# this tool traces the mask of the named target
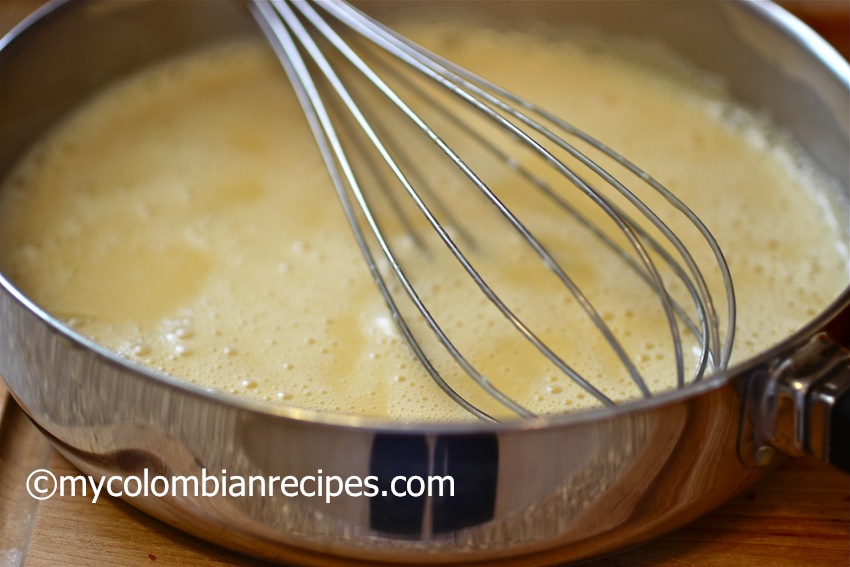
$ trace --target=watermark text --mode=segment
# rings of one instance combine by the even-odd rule
[[[250,497],[265,497],[281,495],[287,497],[323,498],[327,504],[339,496],[357,497],[411,497],[454,496],[454,479],[450,476],[394,476],[389,483],[389,490],[381,488],[378,476],[351,476],[325,475],[320,468],[315,474],[275,476],[252,475],[247,477],[228,474],[226,470],[211,472],[204,468],[196,475],[169,475],[151,474],[148,469],[143,469],[142,474],[124,476],[56,475],[47,469],[37,469],[28,476],[26,483],[27,492],[36,500],[45,500],[55,497],[80,496],[88,498],[95,504],[103,493],[113,497]]]

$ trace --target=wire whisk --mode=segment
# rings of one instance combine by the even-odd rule
[[[550,365],[604,405],[616,405],[612,396],[596,386],[526,318],[481,263],[491,241],[507,237],[470,226],[467,201],[484,208],[555,281],[616,360],[641,397],[653,396],[644,375],[603,312],[571,271],[570,254],[553,248],[551,239],[529,221],[538,218],[509,203],[515,194],[529,195],[555,226],[579,227],[582,237],[569,239],[578,246],[597,246],[614,256],[624,269],[607,277],[634,280],[629,285],[651,292],[671,347],[676,388],[684,387],[728,366],[734,340],[736,311],[732,277],[719,245],[703,222],[673,193],[625,157],[559,117],[416,44],[343,1],[252,0],[248,5],[282,64],[302,106],[361,252],[400,332],[437,385],[455,402],[482,420],[496,421],[498,417],[465,395],[470,383],[459,387],[436,360],[432,345],[439,345],[472,384],[515,415],[529,419],[536,415],[500,387],[450,334],[426,297],[439,282],[429,281],[428,262],[437,255],[447,255],[505,322]],[[709,266],[702,265],[659,209],[678,215],[708,250]],[[706,277],[707,270],[720,280],[726,313],[724,327]],[[500,188],[505,183],[514,187],[507,196]]]

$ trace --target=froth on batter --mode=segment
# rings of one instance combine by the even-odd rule
[[[263,45],[241,44],[221,47],[148,70],[102,93],[57,128],[33,150],[0,190],[0,268],[21,290],[58,317],[123,356],[198,385],[275,404],[409,421],[469,419],[469,415],[440,392],[407,346],[390,317],[355,244],[296,101],[277,62]],[[739,306],[735,360],[742,360],[777,342],[825,307],[848,283],[846,235],[822,219],[833,214],[819,197],[825,184],[763,120],[729,103],[716,86],[660,65],[563,42],[449,27],[413,26],[406,31],[451,58],[569,118],[654,174],[691,206],[717,236],[733,271]],[[500,388],[536,413],[556,413],[588,407],[598,403],[524,343],[448,258],[425,254],[399,233],[394,243],[415,273],[421,291],[447,331]],[[568,295],[540,274],[547,270],[510,232],[499,232],[458,199],[460,213],[477,229],[476,253],[503,293],[572,366],[616,401],[639,397],[633,383]],[[528,205],[507,187],[505,195],[580,280],[654,391],[673,387],[665,321],[644,308],[647,295],[632,275],[539,204]],[[435,346],[423,340],[459,391],[499,413]],[[510,178],[492,183],[511,186]]]

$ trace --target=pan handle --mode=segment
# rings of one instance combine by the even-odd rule
[[[831,412],[828,461],[843,471],[850,473],[850,376],[845,375],[843,391],[838,384],[832,384],[838,387],[826,393],[834,399],[825,401],[831,403],[832,408]],[[850,351],[850,303],[845,302],[844,307],[825,327],[824,331],[830,339],[843,346],[844,351]],[[844,374],[850,374],[849,370]]]
[[[757,372],[748,380],[739,450],[741,460],[753,466],[765,466],[771,462],[776,449],[791,456],[815,456],[850,474],[850,351],[836,342],[826,333],[820,333],[812,338],[789,357]]]
[[[843,471],[850,473],[850,391],[845,391],[834,407],[831,421],[831,425],[829,445],[829,454],[828,461]]]

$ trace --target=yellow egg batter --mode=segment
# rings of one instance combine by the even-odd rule
[[[263,45],[241,44],[216,49],[149,70],[101,94],[61,125],[26,158],[0,191],[0,268],[20,289],[56,316],[125,357],[202,386],[276,404],[405,420],[455,420],[469,417],[434,385],[395,327],[356,246],[297,103],[277,62]],[[733,271],[739,307],[735,361],[751,356],[786,336],[825,307],[848,283],[846,242],[823,195],[826,185],[764,121],[727,102],[717,87],[650,58],[616,56],[586,46],[517,35],[424,26],[408,30],[423,42],[576,123],[651,172],[692,207],[716,235]],[[446,256],[423,253],[392,228],[394,241],[442,325],[498,386],[536,413],[563,412],[598,403],[521,341]],[[625,401],[639,396],[629,376],[560,285],[520,241],[458,198],[458,211],[476,230],[475,254],[503,294],[561,356],[612,398]],[[654,391],[672,387],[671,350],[664,321],[636,277],[543,203],[525,205],[508,174],[489,180],[556,253],[568,272],[578,277]],[[430,339],[422,339],[438,366],[459,390],[498,414]],[[688,351],[686,364],[689,377],[695,358]],[[429,249],[441,247],[431,234]],[[717,287],[717,273],[706,276]]]

